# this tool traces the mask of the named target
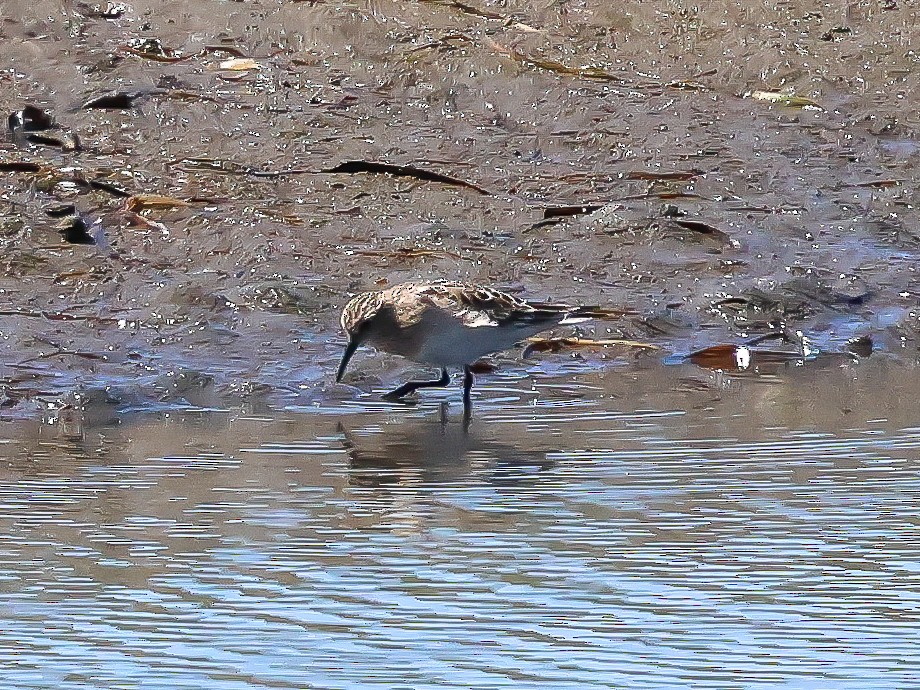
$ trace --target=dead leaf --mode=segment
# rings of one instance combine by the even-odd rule
[[[704,174],[701,170],[691,170],[689,171],[679,171],[663,172],[653,171],[633,171],[627,174],[626,179],[630,180],[653,181],[685,181],[693,179]]]
[[[440,5],[455,9],[464,14],[492,20],[506,20],[505,16],[500,14],[483,10],[469,4],[455,0],[420,0],[426,3]]]
[[[143,91],[127,92],[117,91],[108,93],[92,98],[84,103],[80,109],[94,109],[119,110],[130,109],[139,98],[150,95],[154,90]]]
[[[796,95],[792,93],[756,90],[745,93],[744,97],[776,104],[782,105],[787,107],[816,110],[824,110],[821,106],[810,98]]]
[[[39,164],[25,161],[0,161],[0,171],[7,172],[21,172],[34,173],[47,172],[49,169]]]
[[[382,163],[371,161],[353,160],[344,162],[332,168],[322,170],[323,173],[371,173],[391,175],[397,177],[410,177],[421,180],[468,188],[485,195],[490,195],[490,192],[472,183],[435,172],[421,169],[411,166]]]
[[[699,366],[710,369],[728,371],[745,371],[766,364],[782,364],[807,359],[806,355],[799,351],[773,350],[754,349],[748,345],[717,344],[689,354],[686,359]],[[776,334],[768,334],[767,336],[749,341],[749,345],[761,341],[765,338],[773,338]]]
[[[906,180],[900,179],[884,179],[878,180],[856,183],[855,183],[848,186],[859,188],[884,188],[898,186],[906,182]]]
[[[433,257],[441,257],[445,258],[458,259],[463,258],[458,254],[447,250],[406,247],[400,247],[393,250],[358,250],[353,253],[363,256],[380,257],[385,257],[397,259],[407,259]]]
[[[132,212],[128,212],[127,217],[130,225],[144,227],[157,230],[166,238],[170,235],[169,229],[163,224],[149,219],[137,213]]]
[[[221,62],[219,66],[220,69],[236,71],[242,71],[256,69],[260,68],[257,62],[251,58],[233,58]]]
[[[593,213],[603,208],[604,204],[586,204],[582,205],[561,206],[549,207],[543,208],[543,219],[560,218]]]
[[[513,48],[498,43],[487,37],[486,42],[498,52],[522,64],[535,67],[560,74],[578,77],[595,81],[614,81],[624,83],[624,79],[599,67],[592,66],[570,67],[558,61],[545,58],[528,56]]]
[[[687,356],[688,361],[705,368],[728,370],[740,370],[748,368],[750,361],[750,351],[747,347],[728,344],[718,344],[694,352]]]
[[[179,199],[167,196],[147,194],[138,194],[130,197],[126,200],[124,207],[126,211],[137,213],[144,210],[151,209],[170,209],[190,206],[190,203]]]
[[[590,339],[570,337],[566,338],[542,338],[538,337],[528,339],[528,344],[521,355],[525,359],[535,352],[559,352],[565,350],[595,348],[603,348],[613,346],[618,346],[651,350],[659,350],[659,346],[653,344],[621,339]]]
[[[736,248],[740,248],[740,243],[725,232],[708,223],[699,220],[673,219],[671,222],[675,225],[687,230],[716,239],[726,245]]]

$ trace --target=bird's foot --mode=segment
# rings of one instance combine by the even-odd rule
[[[398,403],[406,405],[410,405],[415,403],[415,399],[407,399],[410,393],[401,391],[397,389],[382,395],[380,399],[390,402]]]

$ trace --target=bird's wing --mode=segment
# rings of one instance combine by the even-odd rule
[[[461,321],[465,326],[473,328],[481,327],[512,326],[526,327],[557,322],[563,318],[572,308],[566,305],[530,303],[506,293],[487,287],[461,283],[444,283],[427,286],[424,292],[424,300],[429,304],[449,314]]]

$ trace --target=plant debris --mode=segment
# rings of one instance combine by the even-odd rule
[[[126,198],[131,196],[131,193],[113,184],[97,179],[88,179],[81,175],[76,175],[68,179],[75,183],[93,190],[102,191],[117,197],[121,197]]]
[[[621,77],[596,66],[570,67],[556,60],[526,55],[514,48],[502,45],[491,39],[487,39],[487,43],[499,53],[508,57],[521,64],[568,76],[573,76],[594,81],[626,83],[628,81]]]
[[[44,171],[46,168],[40,164],[26,161],[0,161],[0,171],[9,172],[15,172],[38,173]]]
[[[233,58],[221,62],[219,65],[220,69],[235,71],[244,71],[256,69],[260,69],[258,64],[253,58]]]
[[[745,93],[743,97],[773,103],[792,108],[816,110],[824,110],[819,104],[809,98],[789,93],[772,91],[754,90]]]
[[[89,6],[83,3],[78,3],[78,8],[86,17],[103,19],[108,20],[115,20],[123,16],[129,10],[125,4],[109,2],[104,9],[99,5],[95,5]]]
[[[262,170],[230,161],[206,158],[186,158],[175,163],[187,169],[202,169],[227,174],[248,175],[260,178],[278,178],[299,175],[332,174],[358,174],[362,173],[390,175],[396,177],[408,177],[420,180],[471,189],[483,195],[492,195],[489,191],[473,183],[439,173],[410,166],[358,160],[347,161],[333,167],[322,169],[292,168],[281,170]]]
[[[718,240],[720,243],[733,248],[740,248],[740,243],[725,232],[708,223],[699,220],[679,219],[672,219],[668,222],[683,229]]]
[[[636,341],[620,339],[590,339],[574,337],[544,338],[536,337],[527,340],[527,345],[522,353],[522,358],[527,358],[535,352],[546,352],[555,353],[565,350],[597,348],[603,348],[617,346],[650,350],[661,350],[658,345]]]
[[[837,26],[839,27],[834,27],[820,35],[820,40],[829,42],[838,40],[852,33],[852,31],[849,27],[843,26]]]
[[[739,345],[729,344],[717,344],[691,353],[683,359],[705,368],[728,371],[743,371],[754,369],[763,364],[785,364],[791,362],[802,362],[815,359],[820,353],[811,346],[810,339],[800,332],[784,327],[750,339]],[[780,340],[794,345],[796,350],[759,349],[755,346],[770,340]]]
[[[151,209],[169,209],[191,206],[190,202],[167,196],[148,194],[135,194],[126,199],[124,207],[126,211],[137,213],[144,210]]]
[[[684,171],[661,172],[651,171],[634,171],[630,172],[626,175],[626,179],[631,180],[654,181],[685,181],[693,179],[704,174],[702,171],[698,170]]]
[[[492,20],[506,20],[505,16],[500,14],[483,10],[458,0],[420,0],[428,4],[434,4],[449,7],[457,10],[464,14]]]
[[[92,98],[85,102],[80,109],[98,109],[121,110],[129,109],[133,107],[136,101],[143,97],[148,96],[158,91],[154,89],[130,92],[115,91]]]
[[[155,61],[169,63],[173,63],[188,60],[197,54],[178,56],[172,49],[166,48],[158,38],[146,38],[129,41],[126,45],[122,47],[124,51],[142,58]]]
[[[49,217],[56,218],[61,218],[67,216],[76,214],[76,208],[74,204],[66,203],[64,204],[60,204],[46,209],[45,212]]]
[[[371,250],[358,250],[353,253],[364,256],[385,257],[400,259],[406,259],[430,257],[438,257],[449,258],[458,260],[462,258],[460,254],[443,249],[432,249],[413,247],[400,247],[391,251]]]
[[[483,195],[492,195],[489,191],[472,183],[435,172],[420,169],[412,166],[391,164],[368,161],[352,160],[340,164],[332,168],[322,170],[323,173],[340,173],[355,174],[360,173],[383,174],[399,177],[409,177],[424,181],[434,182],[471,189]]]
[[[543,210],[543,220],[557,218],[561,218],[594,213],[604,207],[607,204],[584,204],[582,205],[577,205],[546,207]]]

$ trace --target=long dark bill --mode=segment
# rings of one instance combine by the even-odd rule
[[[336,382],[340,382],[344,374],[349,361],[356,350],[359,344],[358,340],[354,338],[350,338],[343,354],[343,356],[337,371],[336,378]]]

